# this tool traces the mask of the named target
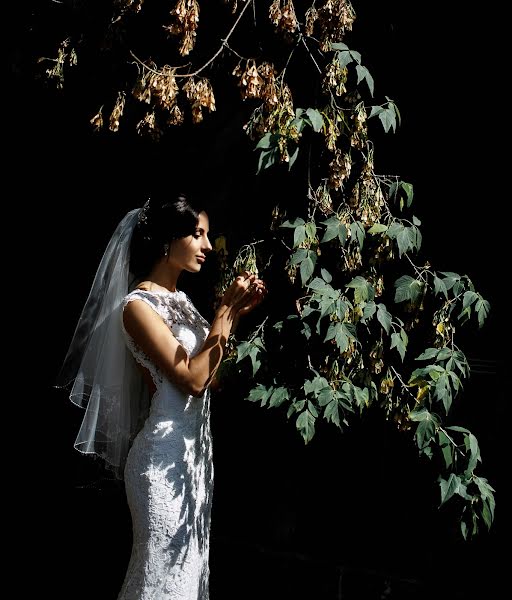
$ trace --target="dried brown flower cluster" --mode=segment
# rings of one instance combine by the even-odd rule
[[[311,7],[306,13],[306,26],[305,30],[306,34],[311,36],[316,30],[320,43],[320,49],[323,51],[330,51],[332,43],[341,41],[347,31],[351,31],[356,15],[350,0],[326,0],[321,7],[317,8]]]
[[[234,14],[236,12],[238,5],[238,1],[236,0],[224,0],[224,3],[230,6],[231,12]]]
[[[243,67],[241,61],[234,70],[232,74],[239,79],[239,85],[242,99],[252,98],[261,99],[269,107],[278,104],[278,99],[276,85],[276,72],[274,66],[268,62],[264,62],[258,67],[255,60],[248,60]]]
[[[295,32],[299,26],[292,0],[273,0],[273,1],[269,9],[269,18],[276,28],[278,30],[288,34]]]
[[[144,0],[115,0],[115,4],[119,11],[119,19],[123,15],[128,12],[133,12],[137,13],[141,10]]]
[[[199,21],[199,5],[197,0],[179,0],[171,13],[173,20],[172,24],[163,27],[171,34],[180,38],[179,52],[181,56],[187,56],[194,47],[196,39],[196,32]]]
[[[109,129],[114,132],[117,132],[119,129],[120,119],[122,116],[124,110],[126,95],[124,91],[119,91],[116,102],[113,110],[110,116],[109,123]]]
[[[70,45],[70,37],[61,42],[58,48],[57,54],[57,58],[53,59],[40,58],[38,62],[41,62],[46,60],[50,60],[54,63],[53,67],[46,70],[46,75],[51,79],[55,79],[57,88],[62,88],[64,83],[64,72],[65,66],[75,66],[77,63],[77,55],[74,47],[68,48]]]
[[[349,177],[351,172],[352,162],[349,154],[338,148],[335,151],[334,159],[329,163],[329,183],[331,187],[336,190],[340,189],[343,185],[343,181]]]
[[[367,114],[363,103],[361,101],[355,108],[352,116],[353,124],[352,132],[350,141],[352,146],[360,150],[364,149],[366,146],[368,137],[367,124]]]
[[[336,53],[331,61],[327,66],[322,83],[322,90],[327,93],[332,92],[337,96],[343,96],[347,91],[346,87],[348,72],[347,67],[342,67],[338,58],[338,54]]]
[[[211,112],[216,110],[214,95],[210,81],[206,78],[200,78],[196,81],[193,77],[190,77],[182,88],[191,104],[192,116],[193,123],[200,123],[203,119],[202,109],[206,108]]]

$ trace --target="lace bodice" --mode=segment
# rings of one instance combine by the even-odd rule
[[[209,323],[202,317],[186,294],[181,291],[170,292],[158,291],[148,291],[136,289],[125,297],[124,306],[134,300],[142,300],[154,309],[162,318],[190,357],[196,354],[204,342],[209,330]],[[162,382],[162,375],[157,367],[149,359],[141,349],[137,347],[133,340],[125,330],[128,347],[138,362],[149,370],[157,389]]]
[[[131,559],[118,600],[208,600],[208,564],[211,499],[213,487],[213,471],[210,426],[209,390],[201,397],[188,396],[173,384],[135,343],[123,327],[128,347],[137,361],[149,370],[156,387],[151,403],[150,413],[129,452],[125,469],[126,492],[133,523],[133,543]],[[188,354],[192,356],[199,351],[208,333],[209,326],[184,292],[159,292],[135,290],[125,297],[123,306],[134,300],[143,300],[158,313]]]

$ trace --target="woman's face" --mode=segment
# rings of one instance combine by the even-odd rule
[[[208,237],[209,229],[209,221],[206,212],[200,212],[196,228],[193,235],[171,241],[168,258],[168,262],[178,269],[193,272],[199,272],[206,258],[206,254],[212,250],[212,247]]]

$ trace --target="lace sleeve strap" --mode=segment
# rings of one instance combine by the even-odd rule
[[[141,300],[151,307],[166,323],[169,323],[169,312],[163,304],[159,295],[148,292],[150,291],[136,289],[126,296],[123,301],[123,310],[129,302],[136,300]]]

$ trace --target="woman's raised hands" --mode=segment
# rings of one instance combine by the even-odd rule
[[[234,316],[239,317],[249,313],[262,302],[268,292],[265,283],[254,274],[248,271],[245,271],[238,275],[224,294],[221,304],[234,312]]]

